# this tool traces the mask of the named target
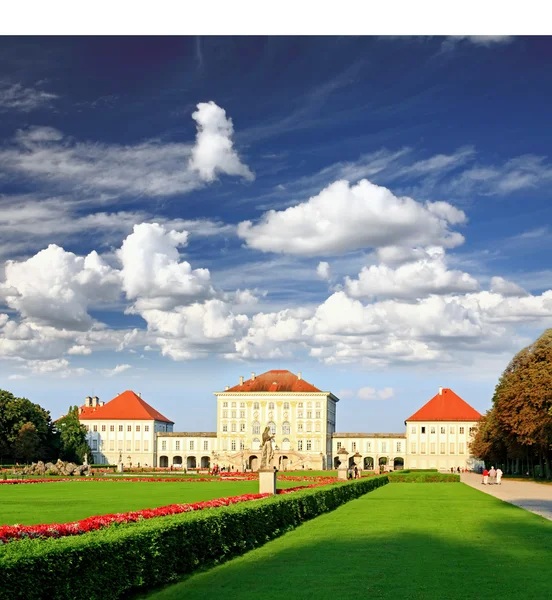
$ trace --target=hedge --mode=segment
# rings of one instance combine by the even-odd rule
[[[410,472],[400,471],[396,471],[389,474],[389,483],[452,483],[460,481],[460,476],[457,474],[426,471]]]
[[[193,512],[147,520],[138,523],[119,525],[75,537],[41,540],[23,540],[6,544],[0,547],[0,599],[95,600],[118,597],[129,592],[178,580],[181,576],[239,555],[285,533],[304,522],[388,483],[388,476],[380,476],[300,491],[290,494],[207,511]]]

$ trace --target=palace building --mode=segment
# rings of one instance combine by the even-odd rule
[[[257,470],[259,465],[262,431],[268,426],[274,437],[274,464],[281,470],[313,469],[318,470],[334,468],[344,460],[362,469],[433,468],[444,469],[474,467],[474,460],[469,451],[469,444],[481,415],[451,390],[440,388],[439,393],[405,421],[406,433],[335,433],[336,409],[339,400],[331,391],[323,391],[303,379],[301,373],[295,374],[286,370],[272,370],[260,375],[252,373],[250,379],[241,378],[236,386],[215,393],[217,400],[217,432],[175,432],[171,421],[129,389],[105,404],[96,397],[88,397],[79,410],[80,420],[86,426],[95,464],[116,464],[121,455],[124,465],[184,468],[208,468],[213,464],[241,471],[246,469]]]

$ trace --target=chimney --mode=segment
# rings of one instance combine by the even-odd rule
[[[141,392],[139,392],[136,394],[140,399],[141,397]]]
[[[439,395],[442,395],[443,389],[443,388],[441,385],[439,388]]]
[[[242,377],[241,375],[239,379],[239,384],[242,385],[243,385],[244,379],[243,375]]]
[[[105,402],[103,401],[99,401],[99,403],[98,403],[100,407],[104,406],[105,404]]]
[[[302,373],[300,372],[298,372],[297,376],[298,380],[301,380],[302,378]]]
[[[85,405],[86,407],[90,407],[92,404],[92,398],[89,396],[88,395],[85,399]]]
[[[255,380],[256,376],[254,372],[252,372],[251,375],[251,380]]]
[[[226,392],[229,388],[228,384],[225,388],[225,390]]]
[[[92,406],[95,407],[96,407],[99,399],[97,396],[94,396],[92,399]]]

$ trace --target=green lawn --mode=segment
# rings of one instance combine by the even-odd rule
[[[186,503],[251,493],[259,493],[259,481],[172,482],[86,481],[29,484],[0,485],[0,524],[29,524],[64,522],[82,519],[89,516],[151,508],[177,503]],[[278,488],[296,487],[302,483],[278,481]]]
[[[402,484],[388,485],[316,519],[248,554],[176,584],[148,594],[148,600],[231,598],[242,600],[300,599],[333,600],[339,599],[500,600],[541,600],[551,597],[552,583],[552,522],[510,505],[462,484],[430,484]]]

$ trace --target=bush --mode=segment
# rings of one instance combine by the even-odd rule
[[[389,483],[432,483],[436,482],[441,483],[451,483],[460,481],[460,477],[458,474],[446,473],[440,473],[436,471],[419,471],[415,472],[403,471],[397,471],[389,474]]]
[[[116,598],[134,589],[155,586],[176,580],[183,575],[228,559],[259,546],[304,522],[388,483],[388,476],[380,476],[275,496],[262,500],[212,510],[186,513],[124,525],[117,525],[81,536],[42,540],[23,540],[9,543],[0,548],[0,599],[35,599],[64,600]]]

